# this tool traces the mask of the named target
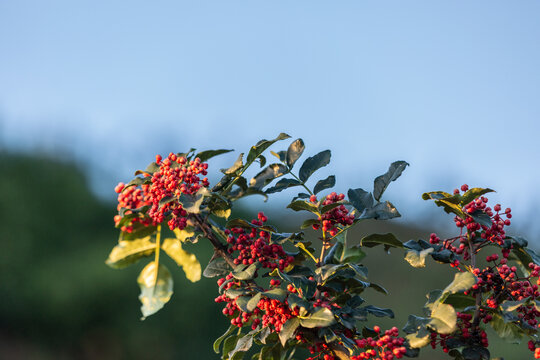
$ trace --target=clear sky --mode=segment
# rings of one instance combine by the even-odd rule
[[[273,137],[282,131],[304,139],[311,154],[329,147],[333,153],[333,165],[320,174],[336,173],[338,190],[346,191],[347,187],[371,187],[372,178],[384,172],[391,161],[404,159],[412,164],[387,195],[409,219],[420,219],[426,211],[437,212],[419,199],[422,191],[453,188],[465,182],[475,186],[489,186],[499,191],[493,199],[513,208],[515,224],[538,236],[540,229],[535,218],[540,196],[538,181],[540,174],[540,1],[230,1],[50,1],[0,0],[0,144],[11,148],[56,151],[94,166],[94,187],[103,194],[117,182],[128,178],[134,168],[145,166],[157,152],[181,151],[190,147],[209,148],[231,147],[242,151],[261,138]],[[233,154],[216,163],[216,167],[234,159]]]

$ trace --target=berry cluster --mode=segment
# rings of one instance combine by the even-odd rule
[[[376,337],[370,337],[356,340],[356,343],[359,348],[363,350],[359,355],[350,357],[353,360],[362,360],[366,359],[379,360],[390,360],[402,358],[406,352],[406,349],[404,345],[405,339],[399,336],[399,330],[395,327],[389,330],[386,330],[383,335],[379,326],[375,326],[373,330],[379,335]]]
[[[255,227],[248,231],[240,227],[232,227],[234,228],[224,230],[227,236],[228,234],[227,243],[231,245],[228,250],[230,255],[237,251],[239,252],[236,258],[233,260],[236,265],[241,264],[250,265],[257,261],[260,262],[263,268],[273,269],[278,268],[281,272],[290,264],[294,261],[294,257],[288,256],[281,245],[270,243],[270,233],[264,230],[260,230]],[[256,226],[261,226],[267,221],[267,217],[260,211],[258,215],[258,220],[252,220],[252,224]]]
[[[160,168],[152,176],[152,183],[148,190],[152,201],[152,206],[148,213],[155,223],[161,223],[170,215],[171,217],[168,222],[168,225],[171,230],[177,228],[181,230],[187,225],[187,213],[178,201],[171,201],[161,205],[159,204],[163,199],[177,197],[183,194],[191,195],[195,193],[202,187],[208,187],[209,183],[206,177],[201,180],[198,175],[207,175],[208,164],[201,162],[199,158],[189,161],[185,157],[170,153],[168,157],[163,161],[160,155],[156,155],[156,163]]]
[[[462,255],[465,260],[471,259],[469,241],[478,242],[482,246],[488,243],[495,243],[501,246],[504,245],[504,240],[506,235],[504,227],[511,224],[510,219],[512,216],[510,208],[506,208],[503,214],[502,209],[500,204],[496,204],[493,209],[487,206],[488,200],[486,197],[482,196],[467,204],[462,208],[463,212],[468,215],[465,219],[457,216],[454,219],[456,226],[461,229],[461,234],[457,237],[448,239],[443,241],[443,247],[458,255]],[[477,222],[473,217],[479,214],[489,215],[491,226],[483,225]],[[431,234],[430,239],[430,244],[439,244],[442,240],[435,234]],[[461,190],[465,192],[470,188],[465,184],[461,186]],[[460,195],[460,189],[455,189],[453,194]],[[455,261],[452,266],[459,266],[459,261]]]
[[[231,324],[240,327],[242,327],[251,321],[251,327],[254,331],[260,324],[263,327],[268,327],[274,332],[280,332],[284,323],[291,318],[299,315],[299,308],[290,309],[287,300],[281,301],[274,299],[263,297],[258,301],[257,306],[252,312],[248,312],[241,310],[237,303],[237,298],[230,298],[225,293],[216,297],[215,302],[219,303],[224,302],[228,303],[222,311],[224,315],[231,317]],[[224,278],[218,279],[218,285],[226,290],[242,286],[240,281],[233,281],[233,275],[229,274]],[[281,282],[273,278],[270,283],[272,289],[280,286]]]
[[[123,183],[119,183],[114,189],[118,194],[118,210],[125,209],[124,215],[132,214],[132,210],[138,209],[144,206],[150,206],[147,214],[140,213],[126,225],[122,226],[121,231],[132,232],[134,223],[140,223],[145,226],[152,224],[156,225],[168,218],[168,225],[171,230],[184,228],[187,223],[187,213],[178,201],[174,201],[174,197],[178,197],[183,194],[193,195],[202,187],[208,187],[209,183],[206,177],[201,180],[198,175],[207,175],[207,163],[201,163],[199,158],[189,161],[184,157],[171,153],[164,161],[160,155],[156,155],[156,165],[160,168],[152,174],[144,173],[146,178],[150,177],[150,183],[146,183],[138,187],[132,186],[126,187]],[[117,227],[122,220],[122,216],[118,215],[114,218]],[[160,204],[164,199],[171,199],[171,201]]]
[[[334,236],[339,232],[338,225],[349,226],[353,224],[354,220],[354,215],[350,214],[347,208],[343,205],[340,205],[322,214],[319,219],[321,223],[314,224],[312,227],[316,230],[320,229],[322,224],[322,232],[328,232],[330,236]],[[332,192],[323,199],[321,205],[324,206],[340,202],[344,200],[345,196],[344,194],[337,194],[336,192]],[[311,203],[317,203],[317,197],[313,194],[310,198]]]
[[[150,206],[152,203],[150,195],[148,191],[150,185],[143,185],[139,188],[133,186],[125,188],[125,184],[121,182],[115,188],[115,192],[118,193],[118,201],[117,210],[119,211],[123,208],[132,210],[142,208],[144,206]],[[129,233],[133,232],[133,226],[137,223],[147,226],[151,224],[152,222],[151,218],[142,213],[138,213],[136,217],[132,217],[129,222],[121,227],[121,231]],[[115,227],[119,225],[123,217],[119,215],[114,216]],[[130,210],[126,210],[123,215],[129,215],[134,213]]]
[[[431,332],[431,346],[434,350],[438,343],[446,354],[450,349],[448,346],[448,342],[452,339],[458,339],[471,346],[481,346],[487,348],[489,344],[486,332],[473,322],[473,315],[466,313],[457,312],[457,326],[458,330],[452,334],[439,334],[435,332]],[[479,317],[483,317],[485,323],[491,320],[491,316],[484,311],[482,311]]]

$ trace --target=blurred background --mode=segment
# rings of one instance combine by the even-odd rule
[[[407,160],[411,165],[386,194],[404,216],[396,222],[366,224],[356,234],[394,231],[401,240],[425,237],[434,232],[451,234],[451,217],[420,198],[422,191],[451,190],[464,183],[498,190],[489,200],[513,209],[511,233],[523,235],[538,249],[540,228],[535,212],[538,208],[540,84],[540,2],[467,1],[444,2],[420,1],[274,1],[270,2],[220,1],[189,2],[171,1],[0,1],[0,272],[0,359],[218,359],[211,349],[212,341],[226,329],[226,321],[212,298],[218,293],[213,280],[204,279],[195,285],[186,281],[181,271],[175,271],[175,295],[160,313],[140,322],[136,276],[144,264],[122,271],[111,270],[103,263],[118,236],[112,221],[115,211],[113,186],[130,179],[135,169],[144,168],[158,153],[181,152],[193,147],[201,149],[232,148],[238,151],[210,161],[211,170],[226,167],[260,138],[273,138],[281,131],[304,139],[309,155],[328,148],[332,150],[332,163],[317,175],[337,175],[336,191],[344,192],[350,187],[372,188],[372,178],[385,172],[392,160]],[[429,270],[408,269],[399,250],[389,255],[376,248],[368,253],[367,266],[385,261],[387,268],[372,266],[372,279],[384,285],[392,295],[365,294],[369,300],[396,309],[397,319],[386,324],[405,324],[408,313],[420,314],[427,291],[445,286],[450,279],[445,266],[432,264]],[[262,210],[284,229],[292,229],[296,215],[281,209],[295,192],[283,192],[266,203],[257,198],[241,204],[245,217]],[[514,359],[531,357],[526,347],[499,343],[492,354]],[[210,248],[201,246],[192,249],[204,263],[210,256]],[[404,281],[399,275],[406,271],[419,281]],[[423,359],[434,359],[428,351]]]

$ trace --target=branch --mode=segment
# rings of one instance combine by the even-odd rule
[[[221,256],[231,267],[233,270],[236,266],[236,265],[230,255],[227,251],[227,247],[221,243],[219,239],[217,239],[215,235],[209,226],[199,215],[195,214],[191,214],[191,216],[194,220],[197,225],[201,230],[206,238],[211,242],[214,247],[215,252]]]

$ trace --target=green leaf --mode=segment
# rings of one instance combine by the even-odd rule
[[[152,174],[156,172],[160,169],[160,167],[157,163],[153,162],[151,163],[150,163],[144,171],[140,170],[138,170],[135,172],[135,176],[143,174]]]
[[[262,296],[261,293],[258,293],[252,297],[248,302],[246,306],[248,311],[246,312],[253,312],[253,311],[257,306]]]
[[[234,349],[228,353],[229,358],[232,359],[234,355],[238,352],[243,352],[247,351],[252,347],[253,341],[253,337],[251,334],[247,334],[238,340]]]
[[[490,352],[484,347],[478,346],[475,346],[471,347],[467,347],[462,350],[462,355],[465,360],[489,360],[490,358]]]
[[[293,317],[288,320],[284,323],[282,328],[279,334],[279,338],[282,345],[282,346],[286,346],[285,345],[290,338],[294,335],[294,333],[300,324],[300,319],[296,317]]]
[[[330,326],[336,322],[334,315],[330,309],[324,308],[320,308],[316,312],[304,317],[300,317],[300,325],[307,328],[324,327]]]
[[[320,192],[321,191],[331,188],[336,185],[335,184],[335,177],[334,175],[330,175],[325,179],[318,181],[314,188],[313,193],[316,194]]]
[[[162,264],[157,265],[156,262],[152,261],[143,268],[137,280],[141,290],[139,298],[142,304],[141,309],[143,315],[143,319],[159,311],[171,298],[173,291],[173,282],[172,277],[168,269]]]
[[[244,166],[243,163],[243,153],[241,153],[238,157],[234,164],[231,167],[227,169],[223,169],[221,170],[224,174],[229,175],[230,175],[234,174]]]
[[[310,198],[310,195],[306,193],[300,193],[292,199],[293,202],[298,199],[306,199]]]
[[[225,339],[223,343],[223,355],[222,359],[229,359],[228,354],[235,349],[237,343],[240,337],[240,335],[232,335]]]
[[[364,253],[359,245],[356,245],[348,248],[344,248],[340,258],[340,263],[359,263],[366,256],[365,251]]]
[[[429,325],[430,319],[428,318],[419,317],[414,315],[409,315],[408,320],[404,328],[403,329],[404,332],[408,334],[417,333],[421,328],[425,328],[425,327],[428,323]]]
[[[279,192],[285,189],[292,187],[301,185],[302,183],[295,179],[291,179],[285,178],[284,179],[280,179],[274,186],[267,189],[266,189],[265,193],[267,194]]]
[[[167,254],[170,257],[182,268],[185,274],[187,279],[193,282],[198,282],[201,278],[201,266],[195,255],[186,251],[182,248],[181,241],[177,239],[172,238],[168,238],[163,241],[162,248]]]
[[[224,276],[228,274],[231,270],[231,269],[224,259],[218,254],[214,254],[214,255],[203,272],[203,276],[210,278],[220,276]]]
[[[179,201],[182,205],[183,209],[189,213],[196,214],[200,213],[200,206],[201,206],[205,196],[209,196],[210,193],[208,189],[202,186],[194,195],[183,194],[179,197]]]
[[[505,301],[500,305],[504,312],[509,312],[513,311],[527,303],[529,300],[529,298],[527,298],[517,301]]]
[[[301,229],[304,229],[312,227],[312,225],[316,224],[320,224],[321,220],[317,219],[308,219],[304,221],[301,226]]]
[[[373,207],[374,201],[372,194],[360,188],[355,189],[349,189],[347,194],[350,202],[358,211],[361,215],[365,210]]]
[[[299,177],[301,181],[306,182],[311,175],[316,171],[321,168],[325,166],[330,162],[331,154],[330,150],[326,150],[317,154],[312,157],[307,158],[302,165],[299,171]]]
[[[431,314],[431,320],[429,324],[434,330],[441,334],[450,334],[456,330],[457,315],[453,307],[450,305],[437,302],[433,307]]]
[[[119,244],[114,247],[105,263],[110,267],[120,269],[135,263],[143,257],[151,256],[154,252],[157,245],[152,241],[150,236],[140,239],[129,241],[120,241]]]
[[[227,331],[217,339],[215,341],[213,345],[214,352],[217,354],[221,353],[220,352],[220,346],[224,339],[230,335],[236,328],[235,326],[231,325],[230,325]]]
[[[259,266],[259,262],[254,262],[254,263],[248,266],[247,268],[238,270],[233,271],[232,275],[233,275],[235,279],[240,280],[249,280],[253,279],[257,270]]]
[[[452,195],[448,193],[441,191],[432,191],[434,192],[429,192],[422,194],[422,199],[425,200],[439,200],[448,198],[452,197]]]
[[[391,309],[385,308],[380,308],[372,305],[368,305],[368,306],[363,307],[367,312],[377,317],[385,317],[394,318],[394,313]]]
[[[291,143],[286,153],[286,157],[287,167],[292,168],[293,166],[300,157],[304,151],[305,147],[303,140],[299,138]]]
[[[371,248],[378,245],[384,245],[385,250],[388,251],[388,249],[393,247],[396,248],[403,248],[402,242],[397,239],[394,235],[390,233],[384,234],[372,234],[365,237],[361,239],[360,244],[361,246]]]
[[[409,164],[404,161],[397,161],[392,163],[386,173],[382,175],[377,177],[374,181],[374,188],[373,195],[375,200],[379,201],[383,193],[388,186],[390,182],[395,181],[402,173]]]
[[[308,202],[301,200],[297,200],[292,202],[286,207],[296,211],[301,211],[303,210],[308,211],[313,213],[317,213],[318,212],[318,208],[314,205]]]
[[[254,188],[261,189],[269,183],[276,178],[281,176],[287,173],[289,171],[285,165],[275,163],[270,165],[260,172],[253,178],[250,181],[249,185]]]
[[[476,223],[491,228],[492,224],[492,222],[491,217],[481,210],[477,210],[471,214],[470,215]]]
[[[519,326],[512,322],[506,322],[503,317],[498,314],[492,314],[492,319],[489,323],[499,336],[509,342],[514,343],[519,343],[521,340],[524,332]]]
[[[395,218],[402,216],[401,215],[394,206],[393,204],[388,201],[381,203],[377,203],[374,207],[366,209],[360,218],[364,219],[387,220]]]
[[[490,192],[494,192],[494,190],[487,188],[471,188],[461,196],[460,206],[461,205],[466,205],[477,198],[485,194]]]
[[[261,294],[269,298],[283,302],[285,299],[288,293],[286,290],[279,288],[274,288],[274,289],[264,292]]]
[[[405,260],[412,266],[416,268],[426,267],[425,266],[425,260],[426,256],[433,252],[435,250],[432,248],[427,248],[429,249],[424,249],[420,251],[415,250],[411,249],[406,251],[405,256]]]
[[[460,293],[456,293],[454,294],[448,295],[444,301],[445,304],[449,304],[455,308],[465,308],[469,306],[474,306],[475,304],[475,298],[469,295],[467,295]]]
[[[329,204],[328,204],[321,207],[320,212],[322,214],[324,214],[338,207],[339,207],[345,203],[342,202],[337,202]]]
[[[203,151],[195,155],[195,157],[200,159],[202,163],[216,156],[233,151],[232,149],[230,150],[224,149],[221,149],[217,150],[209,150]]]
[[[263,140],[259,141],[256,145],[252,146],[250,150],[246,159],[246,163],[249,164],[251,163],[269,147],[276,142],[280,140],[284,140],[285,139],[290,138],[290,136],[284,133],[280,133],[275,139],[271,140]]]

